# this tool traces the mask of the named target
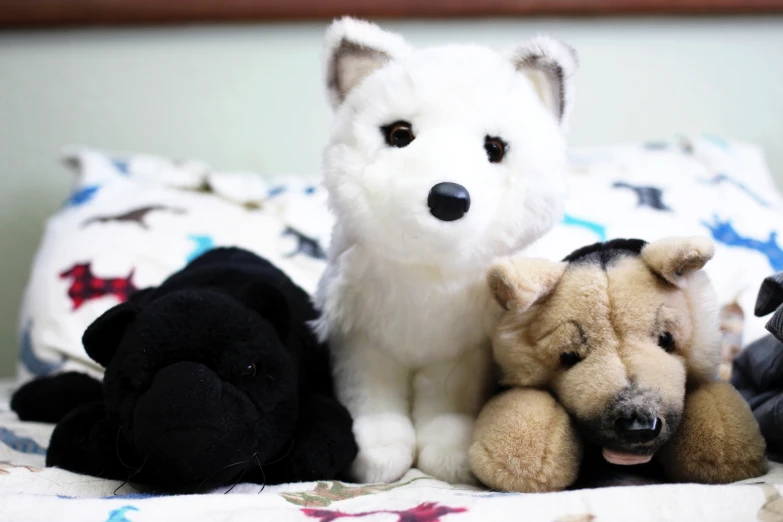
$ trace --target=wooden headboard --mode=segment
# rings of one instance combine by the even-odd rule
[[[0,28],[76,26],[137,25],[284,21],[325,20],[348,14],[373,19],[416,18],[458,18],[504,16],[666,15],[731,14],[754,14],[783,12],[783,0],[29,0],[28,0],[0,0]]]

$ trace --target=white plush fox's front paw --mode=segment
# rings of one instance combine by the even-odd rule
[[[474,419],[466,415],[456,414],[445,414],[434,418],[422,426],[418,431],[418,443],[419,447],[417,463],[417,467],[423,472],[440,480],[454,484],[475,484],[476,480],[470,470],[468,454],[471,443],[474,424]]]
[[[352,466],[351,471],[354,479],[363,483],[387,483],[400,479],[411,467],[415,456],[416,435],[412,424],[409,418],[403,415],[391,413],[361,416],[355,419],[353,429],[360,450]]]

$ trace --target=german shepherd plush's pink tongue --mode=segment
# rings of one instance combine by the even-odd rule
[[[604,448],[603,451],[603,458],[610,463],[618,465],[635,465],[647,463],[651,460],[652,456],[639,455],[635,454],[615,451]]]

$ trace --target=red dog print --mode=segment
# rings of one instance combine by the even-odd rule
[[[113,295],[122,302],[126,301],[131,294],[138,289],[132,282],[134,272],[133,268],[126,278],[101,278],[93,275],[91,269],[91,262],[73,265],[70,269],[61,272],[59,278],[64,279],[73,279],[68,291],[68,296],[72,302],[74,311],[80,308],[86,301],[99,298],[108,295]]]
[[[383,510],[355,513],[346,513],[339,511],[316,509],[301,509],[306,516],[318,519],[321,522],[331,522],[343,518],[358,518],[378,514],[390,514],[398,516],[398,522],[439,522],[444,515],[466,512],[467,508],[454,508],[440,505],[434,502],[423,503],[413,508],[405,510]]]

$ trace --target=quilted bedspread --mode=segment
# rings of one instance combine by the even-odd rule
[[[376,522],[488,522],[504,520],[555,522],[620,522],[675,521],[702,522],[783,521],[783,483],[783,464],[772,463],[768,476],[729,486],[667,485],[622,487],[543,494],[498,493],[467,486],[454,486],[433,479],[413,469],[397,483],[385,485],[359,485],[334,481],[270,486],[243,484],[195,495],[166,496],[135,489],[131,484],[94,478],[44,466],[46,449],[52,425],[20,422],[7,406],[12,383],[0,383],[0,522],[38,521],[119,522],[242,521],[307,522],[357,521]]]

